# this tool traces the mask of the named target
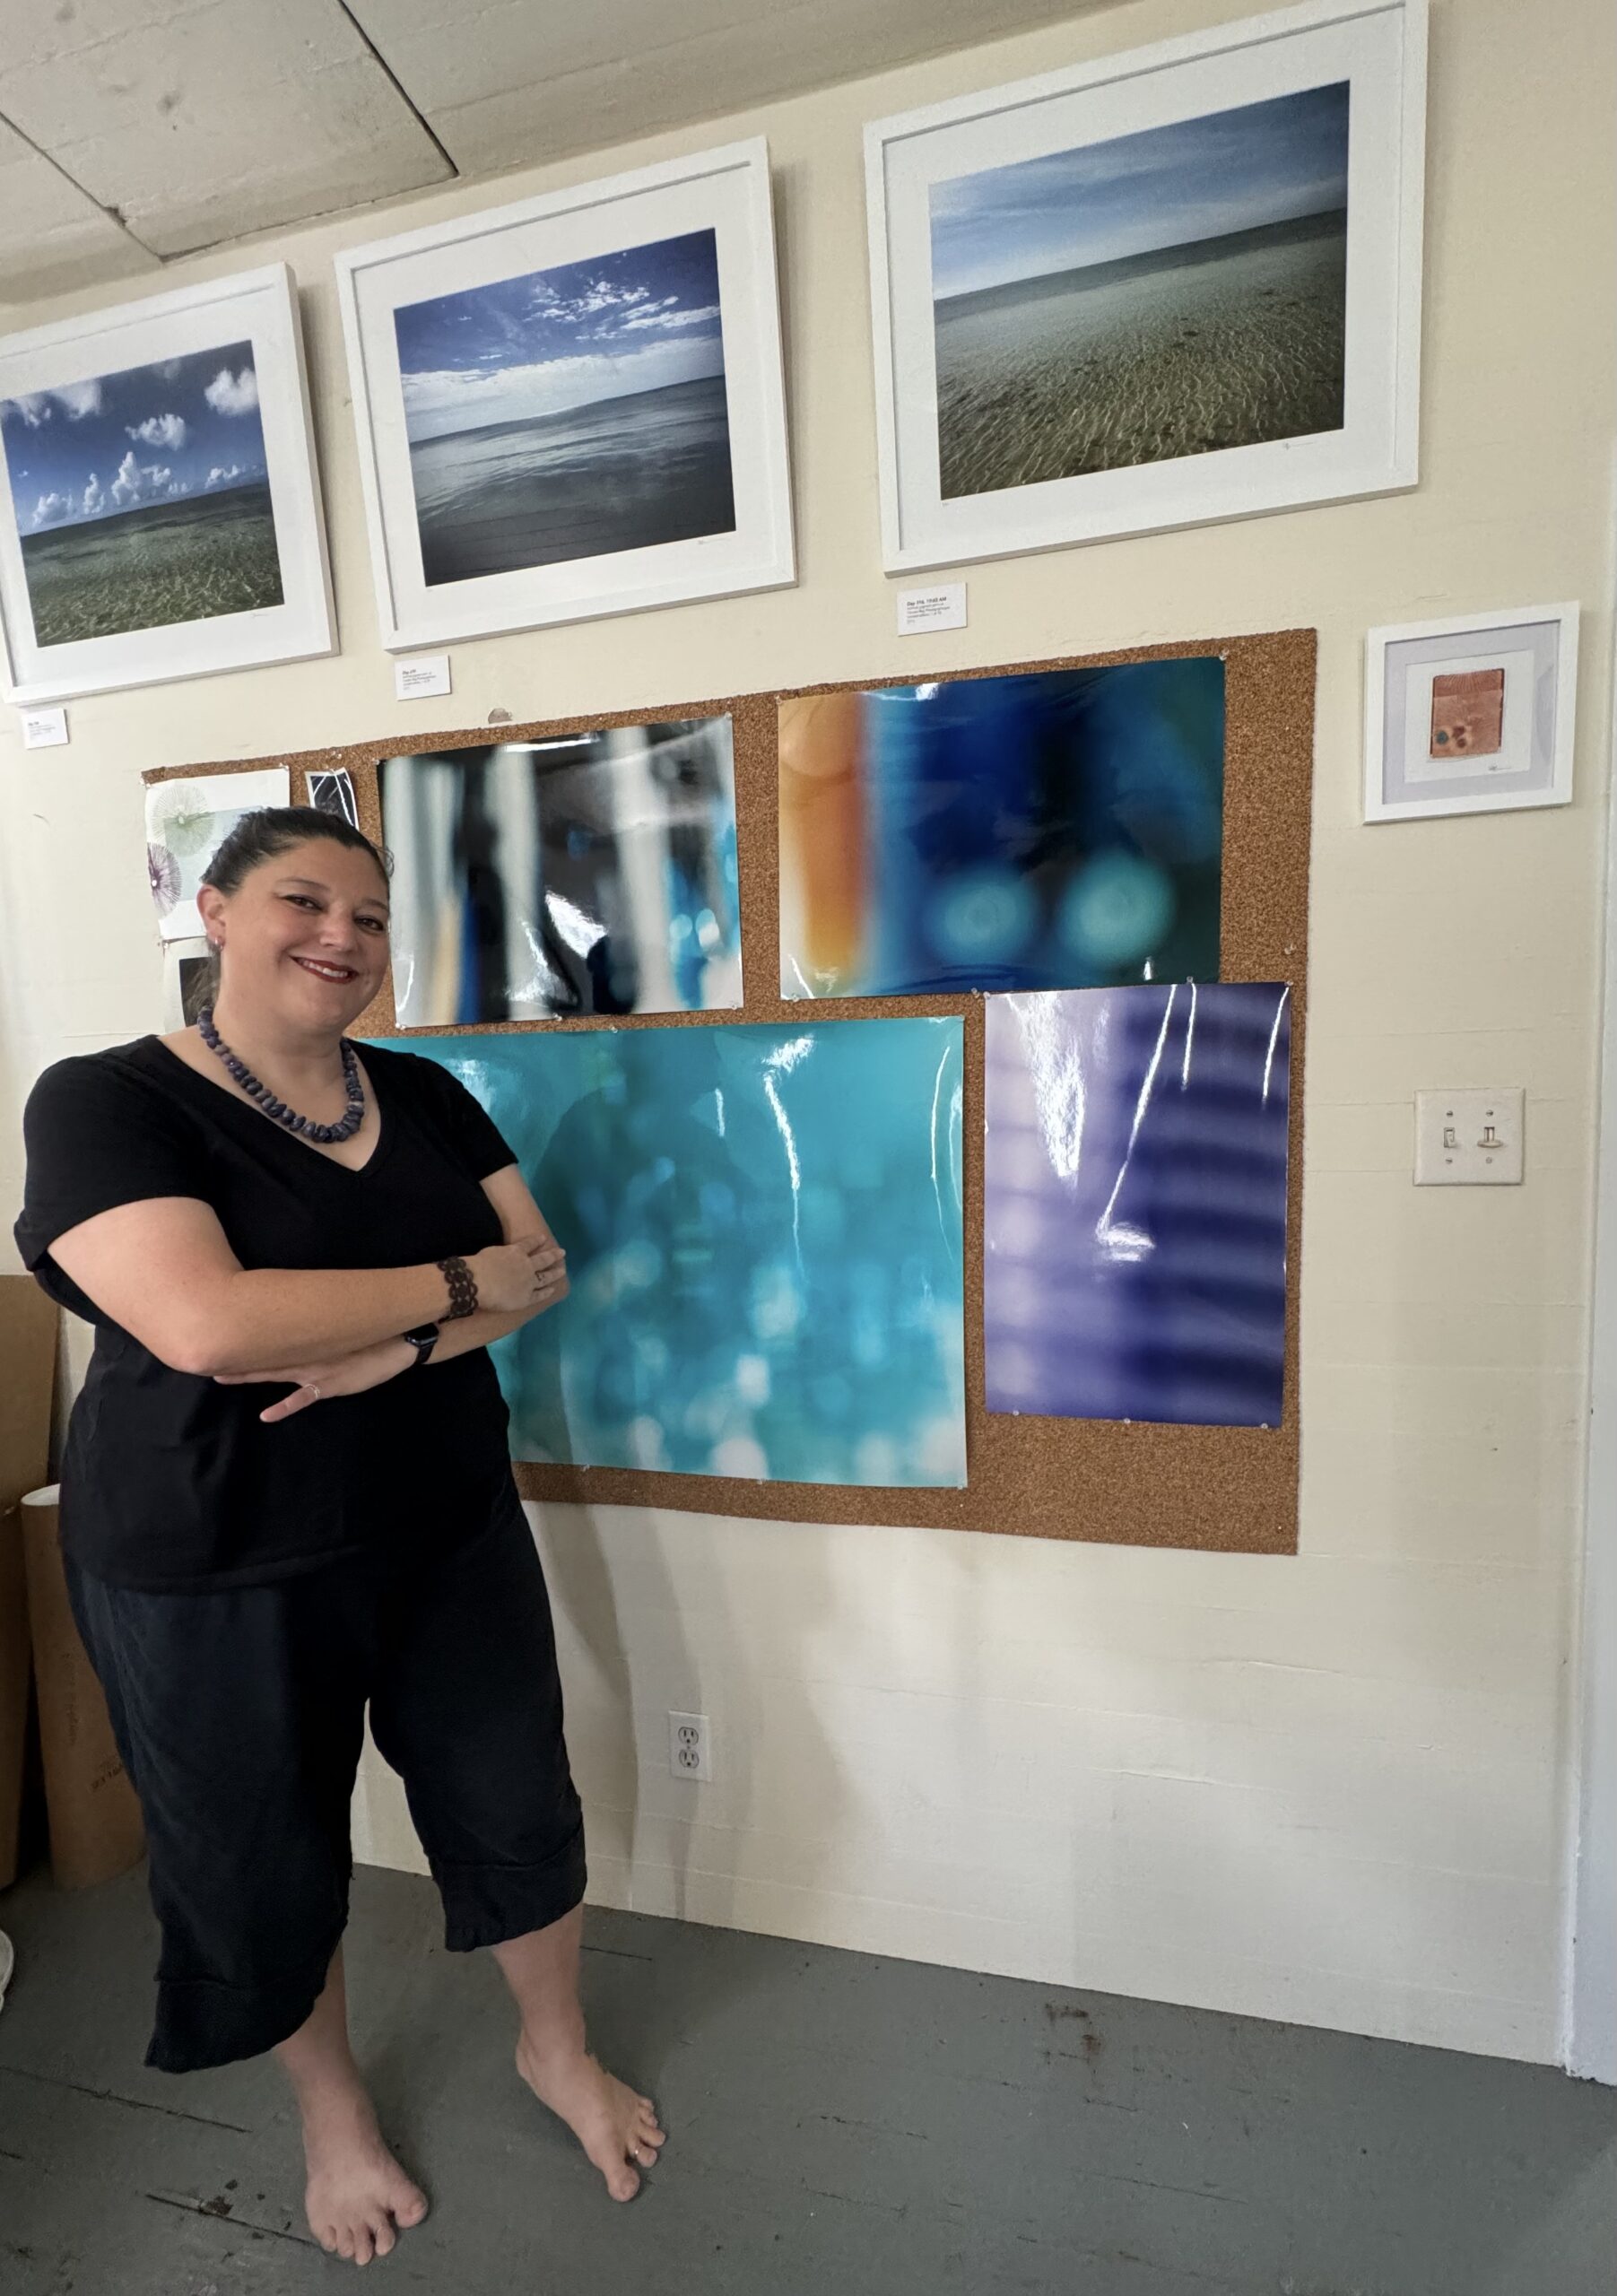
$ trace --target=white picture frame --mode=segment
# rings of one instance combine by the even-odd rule
[[[336,265],[382,643],[394,650],[787,585],[795,573],[768,145],[761,137],[471,215],[339,254]],[[639,470],[641,488],[613,484],[613,468]],[[677,459],[658,443],[675,436]]]
[[[1572,798],[1578,624],[1577,602],[1373,628],[1366,639],[1364,816],[1367,823],[1565,805]],[[1433,684],[1439,675],[1480,674],[1501,679],[1500,724],[1484,736],[1491,746],[1473,755],[1439,754]]]
[[[5,700],[20,707],[332,653],[336,638],[294,276],[285,265],[275,265],[0,338],[0,669]],[[211,597],[227,601],[187,617],[185,607]],[[146,620],[155,598],[172,618]]]
[[[894,573],[1213,522],[1412,488],[1417,483],[1427,0],[1320,0],[871,123],[865,131],[877,425],[884,566]],[[1204,407],[1208,354],[1187,347],[1211,331],[1227,344],[1226,317],[1241,315],[1240,342],[1266,350],[1282,289],[1261,309],[1263,268],[1308,296],[1285,323],[1294,387],[1267,396],[1229,352],[1211,418]],[[1227,287],[1215,330],[1201,325],[1216,278]],[[1080,393],[1072,387],[1080,356],[1096,371]]]

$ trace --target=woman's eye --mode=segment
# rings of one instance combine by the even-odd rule
[[[371,918],[365,918],[359,920],[365,927],[373,932],[380,934],[387,931],[386,920]]]
[[[317,903],[313,900],[311,897],[292,895],[285,897],[291,904],[309,909],[317,909]]]

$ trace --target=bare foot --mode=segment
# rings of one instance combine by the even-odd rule
[[[368,2100],[362,2097],[322,2111],[317,2119],[305,2123],[304,2135],[309,2177],[305,2204],[311,2231],[326,2250],[363,2265],[389,2252],[396,2244],[398,2230],[416,2226],[427,2213],[429,2202],[387,2149]]]
[[[517,2068],[535,2095],[574,2132],[590,2161],[602,2173],[612,2197],[622,2203],[633,2199],[641,2179],[631,2161],[646,2168],[654,2164],[665,2137],[651,2102],[604,2072],[593,2057],[582,2052],[559,2060],[541,2060],[524,2037],[517,2044]]]

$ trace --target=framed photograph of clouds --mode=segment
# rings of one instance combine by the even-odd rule
[[[891,571],[939,565],[1392,491],[1416,483],[1427,0],[1308,0],[1306,4],[871,124],[865,140],[884,561]]]
[[[6,700],[25,704],[330,653],[334,631],[319,492],[292,276],[279,265],[0,338],[0,601]]]
[[[383,643],[397,648],[790,584],[795,578],[767,145],[758,138],[347,251],[337,265]]]
[[[1559,604],[1375,629],[1367,637],[1365,813],[1366,822],[1567,804],[1572,794],[1578,606]]]

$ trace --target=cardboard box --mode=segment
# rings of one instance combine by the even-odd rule
[[[60,1312],[29,1275],[0,1274],[0,1889],[15,1879],[31,1661],[25,1595],[25,1574],[18,1501],[47,1479]]]
[[[20,1510],[53,1874],[57,1886],[71,1890],[110,1879],[130,1868],[144,1854],[143,1829],[139,1806],[114,1743],[104,1699],[72,1615],[58,1543],[56,1485],[28,1494]]]

